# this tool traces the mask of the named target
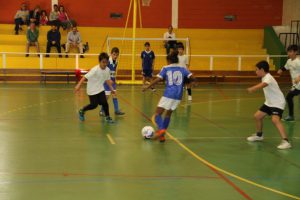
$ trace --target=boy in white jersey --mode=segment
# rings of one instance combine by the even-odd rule
[[[298,47],[297,45],[290,45],[287,49],[289,59],[288,60],[285,66],[280,68],[278,71],[279,76],[280,75],[284,72],[283,71],[289,70],[290,72],[292,83],[292,87],[288,94],[287,94],[286,98],[288,105],[289,111],[289,115],[283,120],[288,121],[294,121],[294,107],[293,98],[296,96],[300,94],[300,60],[298,57],[297,59]]]
[[[177,42],[178,57],[179,61],[179,65],[183,67],[184,67],[189,70],[189,65],[188,56],[184,54],[184,47],[183,43],[179,42],[178,44]],[[189,79],[185,79],[184,82],[187,88],[188,96],[188,100],[191,101],[192,101],[192,97],[191,84]]]
[[[249,93],[255,92],[256,90],[263,89],[265,97],[265,102],[261,108],[256,112],[254,116],[256,123],[256,134],[252,135],[246,139],[250,142],[261,141],[264,139],[262,130],[263,124],[263,120],[266,115],[270,115],[272,117],[272,121],[275,126],[278,130],[283,141],[276,147],[279,149],[287,149],[292,147],[288,140],[285,130],[281,121],[282,114],[285,106],[285,100],[284,96],[279,87],[276,81],[269,72],[269,65],[267,61],[262,61],[256,64],[256,72],[257,76],[262,78],[262,82],[254,86],[247,89]]]
[[[103,84],[107,83],[112,93],[115,94],[115,91],[112,85],[114,83],[111,81],[110,70],[107,66],[108,64],[109,56],[105,53],[101,53],[99,56],[99,64],[92,68],[78,83],[75,88],[76,92],[80,90],[81,85],[87,80],[88,80],[87,85],[87,93],[89,97],[90,102],[91,103],[79,110],[79,117],[80,121],[85,121],[85,112],[97,108],[98,105],[101,105],[103,107],[107,123],[113,123],[113,121],[109,113],[109,105],[108,105]]]

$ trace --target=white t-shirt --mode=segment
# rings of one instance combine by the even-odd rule
[[[88,79],[87,86],[87,94],[91,96],[91,95],[95,95],[100,93],[104,91],[104,85],[103,85],[106,81],[111,79],[110,74],[110,70],[107,66],[105,69],[101,69],[99,65],[97,65],[91,69],[84,77],[87,79]]]
[[[289,70],[290,72],[291,77],[293,86],[295,88],[298,90],[300,90],[300,83],[296,84],[294,83],[295,79],[299,77],[300,75],[300,59],[297,58],[293,60],[292,59],[288,59],[288,60],[285,66],[284,66],[286,70]]]
[[[178,55],[179,63],[179,65],[185,67],[186,69],[188,64],[189,64],[188,60],[188,56],[186,55]]]
[[[283,94],[279,87],[277,82],[274,78],[270,73],[268,73],[262,78],[262,82],[267,84],[269,85],[264,88],[263,87],[264,94],[266,99],[264,104],[270,107],[275,107],[284,110],[285,104],[285,99]]]
[[[170,34],[169,32],[165,32],[167,33],[164,33],[164,39],[176,39],[176,36],[174,32],[173,32]]]

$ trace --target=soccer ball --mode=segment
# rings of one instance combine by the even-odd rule
[[[154,135],[155,129],[154,131],[153,127],[149,126],[145,126],[142,130],[141,132],[144,138],[147,139],[151,139]]]

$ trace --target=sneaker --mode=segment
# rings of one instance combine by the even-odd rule
[[[152,88],[151,91],[154,92],[157,90],[154,88]]]
[[[124,115],[125,113],[120,111],[116,111],[115,114],[118,115]]]
[[[80,121],[85,121],[84,111],[82,110],[83,109],[79,110],[79,117]]]
[[[287,116],[287,117],[283,119],[283,121],[292,122],[296,121],[295,120],[294,117],[290,116]]]
[[[253,134],[253,135],[248,137],[247,140],[248,141],[250,142],[261,141],[264,139],[262,135],[261,137],[256,135],[257,134]]]
[[[280,141],[282,142],[277,146],[277,148],[282,150],[291,148],[292,147],[290,143],[288,141],[284,140]]]
[[[189,95],[188,97],[188,101],[192,101],[192,96]]]
[[[166,130],[164,129],[156,131],[156,134],[153,138],[154,140],[159,139],[159,141],[163,143],[163,141],[164,143],[166,139],[165,138],[165,134]]]
[[[29,57],[29,54],[26,54],[25,57]]]
[[[44,57],[48,58],[51,56],[47,55]]]
[[[105,119],[107,123],[111,123],[110,124],[114,123],[114,122],[111,117],[107,116],[109,117],[105,117],[107,118]]]
[[[103,112],[101,111],[100,110],[99,115],[100,117],[104,117],[105,116]]]
[[[70,56],[66,55],[65,54],[65,58],[68,58]]]
[[[15,35],[19,35],[19,32],[17,31],[15,31]]]
[[[80,55],[80,58],[84,58],[84,56],[82,55]]]
[[[159,139],[160,142],[163,143],[166,141],[164,134],[163,136],[160,136]]]

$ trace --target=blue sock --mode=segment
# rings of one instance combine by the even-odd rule
[[[165,117],[163,123],[163,129],[167,129],[169,125],[170,121],[170,117]]]
[[[163,129],[163,120],[161,116],[162,115],[156,115],[155,117],[155,121],[159,129],[159,130]]]
[[[119,111],[119,107],[118,100],[117,98],[113,98],[114,109],[116,113],[117,112]]]

